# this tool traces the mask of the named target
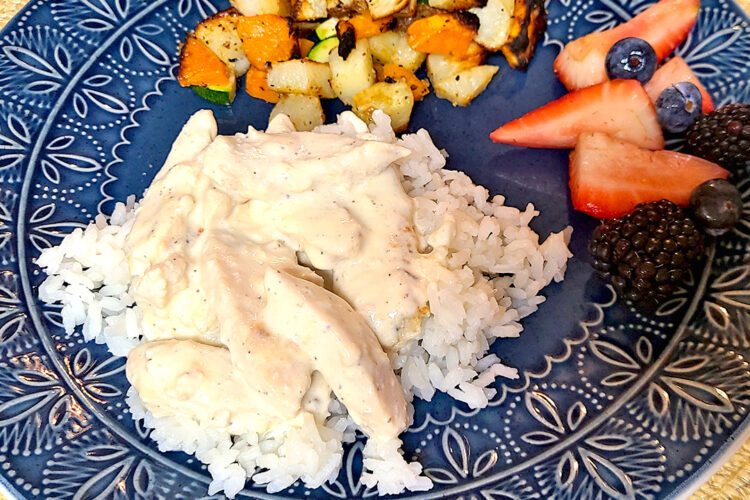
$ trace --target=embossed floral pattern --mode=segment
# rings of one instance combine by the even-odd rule
[[[649,457],[642,453],[642,443],[638,443],[631,429],[621,426],[618,432],[602,433],[602,429],[595,435],[584,438],[576,446],[565,451],[559,458],[554,468],[554,488],[558,491],[587,491],[594,496],[597,489],[607,496],[627,498],[633,498],[636,493],[634,482],[648,468],[658,469],[663,460],[658,442],[654,440],[646,441],[654,453]],[[562,415],[553,399],[541,392],[533,391],[526,394],[526,407],[530,415],[547,429],[528,432],[521,436],[522,441],[534,446],[543,446],[558,442],[579,429],[586,416],[588,410],[582,402],[576,400]],[[632,462],[633,454],[640,459],[640,465],[636,468]],[[545,480],[543,494],[549,494],[552,484],[548,486]],[[544,471],[550,467],[549,462],[546,466],[538,467],[537,471]],[[649,440],[647,434],[643,439]]]
[[[724,271],[713,280],[706,294],[703,304],[704,319],[696,324],[696,333],[718,344],[736,347],[747,347],[750,343],[750,265],[743,265],[736,267],[732,267]]]
[[[607,422],[594,434],[578,443],[574,448],[534,468],[545,498],[651,498],[659,491],[664,478],[665,449],[659,442],[641,428],[616,419]]]
[[[441,446],[443,454],[449,466],[445,468],[434,467],[425,469],[426,474],[434,481],[441,484],[457,484],[460,480],[472,477],[479,478],[492,469],[498,461],[497,451],[492,449],[481,452],[477,457],[473,456],[466,440],[460,433],[447,426],[442,435]]]
[[[628,407],[637,420],[661,435],[675,441],[701,440],[720,432],[747,413],[747,406],[749,402],[750,378],[747,362],[735,353],[710,344],[699,344],[686,340],[680,345],[675,354],[660,373],[649,385],[647,391],[631,401]]]

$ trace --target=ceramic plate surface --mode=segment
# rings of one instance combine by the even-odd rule
[[[567,152],[508,148],[490,143],[486,135],[499,124],[562,95],[563,90],[551,71],[552,61],[562,45],[573,38],[623,22],[652,2],[639,0],[549,0],[550,27],[544,44],[527,73],[512,71],[499,56],[490,60],[502,68],[487,91],[465,110],[431,96],[417,106],[411,128],[428,127],[437,145],[450,151],[450,163],[518,207],[533,202],[542,213],[534,228],[544,235],[570,224],[575,228],[567,280],[546,290],[548,301],[526,323],[522,337],[497,341],[494,351],[521,371],[519,380],[497,382],[498,393],[488,408],[477,413],[443,396],[416,407],[415,424],[404,437],[406,454],[418,457],[436,484],[425,496],[468,499],[625,498],[665,498],[684,492],[750,424],[750,265],[746,259],[750,237],[750,213],[732,234],[711,247],[710,258],[687,285],[653,317],[645,317],[614,301],[612,291],[597,280],[585,260],[586,244],[596,221],[571,210],[567,189]],[[63,334],[58,308],[40,305],[35,291],[42,278],[33,262],[42,248],[59,243],[61,234],[81,226],[131,193],[142,194],[188,115],[207,105],[175,82],[177,45],[200,19],[228,5],[218,0],[33,0],[0,34],[0,479],[17,498],[197,498],[205,496],[209,477],[197,461],[181,453],[160,454],[144,429],[125,412],[123,360],[109,357],[103,348]],[[728,0],[704,0],[697,28],[678,51],[701,77],[717,102],[750,101],[750,24],[737,5]],[[243,498],[347,498],[374,495],[359,484],[361,444],[348,448],[339,481],[312,492],[299,485],[272,496],[249,484]],[[222,134],[265,125],[270,106],[241,95],[232,108],[215,108]],[[750,181],[739,185],[750,204]]]

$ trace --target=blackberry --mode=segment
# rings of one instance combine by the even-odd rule
[[[750,164],[750,104],[728,104],[709,114],[699,117],[689,130],[687,136],[688,146],[693,154],[716,163],[728,169],[740,169]]]
[[[594,267],[600,276],[611,283],[620,297],[630,301],[639,309],[648,312],[652,311],[671,297],[690,269],[703,253],[703,237],[694,223],[683,210],[669,200],[639,204],[631,213],[621,218],[605,220],[595,229],[589,248]]]

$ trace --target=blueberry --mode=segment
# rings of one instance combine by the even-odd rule
[[[708,235],[719,236],[731,230],[741,218],[743,211],[743,202],[738,189],[724,179],[714,179],[703,183],[694,190],[691,196],[690,204],[695,220]]]
[[[658,61],[656,54],[652,46],[644,40],[632,37],[619,40],[610,50],[606,59],[606,67],[608,75],[610,79],[636,79],[645,85],[653,76],[656,70]]]
[[[688,130],[700,115],[702,107],[702,96],[700,91],[697,86],[692,83],[686,82],[681,82],[665,89],[656,101],[656,109],[659,121],[663,129],[672,133],[682,133]]]

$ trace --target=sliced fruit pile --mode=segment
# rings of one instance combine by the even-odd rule
[[[191,88],[200,96],[216,104],[231,104],[236,94],[237,79],[246,74],[245,89],[250,96],[276,104],[272,114],[286,113],[300,130],[309,130],[324,122],[320,99],[338,98],[366,121],[377,108],[389,115],[396,131],[406,130],[415,101],[420,101],[428,94],[431,83],[438,97],[449,100],[454,106],[466,106],[485,90],[498,70],[496,66],[483,64],[487,53],[501,51],[512,67],[525,70],[546,27],[546,16],[542,0],[370,0],[366,2],[328,2],[321,0],[232,0],[234,7],[202,21],[187,38],[182,50],[179,77],[180,85]],[[415,75],[425,62],[429,81]]]
[[[627,22],[607,31],[589,34],[568,44],[555,60],[554,68],[558,77],[568,90],[572,91],[604,82],[608,80],[606,60],[613,46],[621,40],[635,37],[647,42],[653,49],[658,63],[666,59],[687,36],[695,24],[700,8],[700,0],[662,0]]]
[[[744,205],[736,188],[726,181],[731,171],[750,168],[750,104],[731,104],[715,110],[710,94],[684,60],[677,55],[660,65],[686,38],[696,22],[700,7],[700,0],[661,0],[628,22],[606,31],[589,34],[566,45],[555,61],[554,71],[570,93],[496,129],[490,136],[495,142],[528,147],[573,149],[570,158],[569,182],[574,209],[604,220],[595,233],[589,249],[596,269],[621,295],[642,309],[653,309],[670,296],[690,266],[702,253],[702,235],[718,236],[729,231],[741,217]],[[690,154],[664,150],[666,135],[686,134]]]

